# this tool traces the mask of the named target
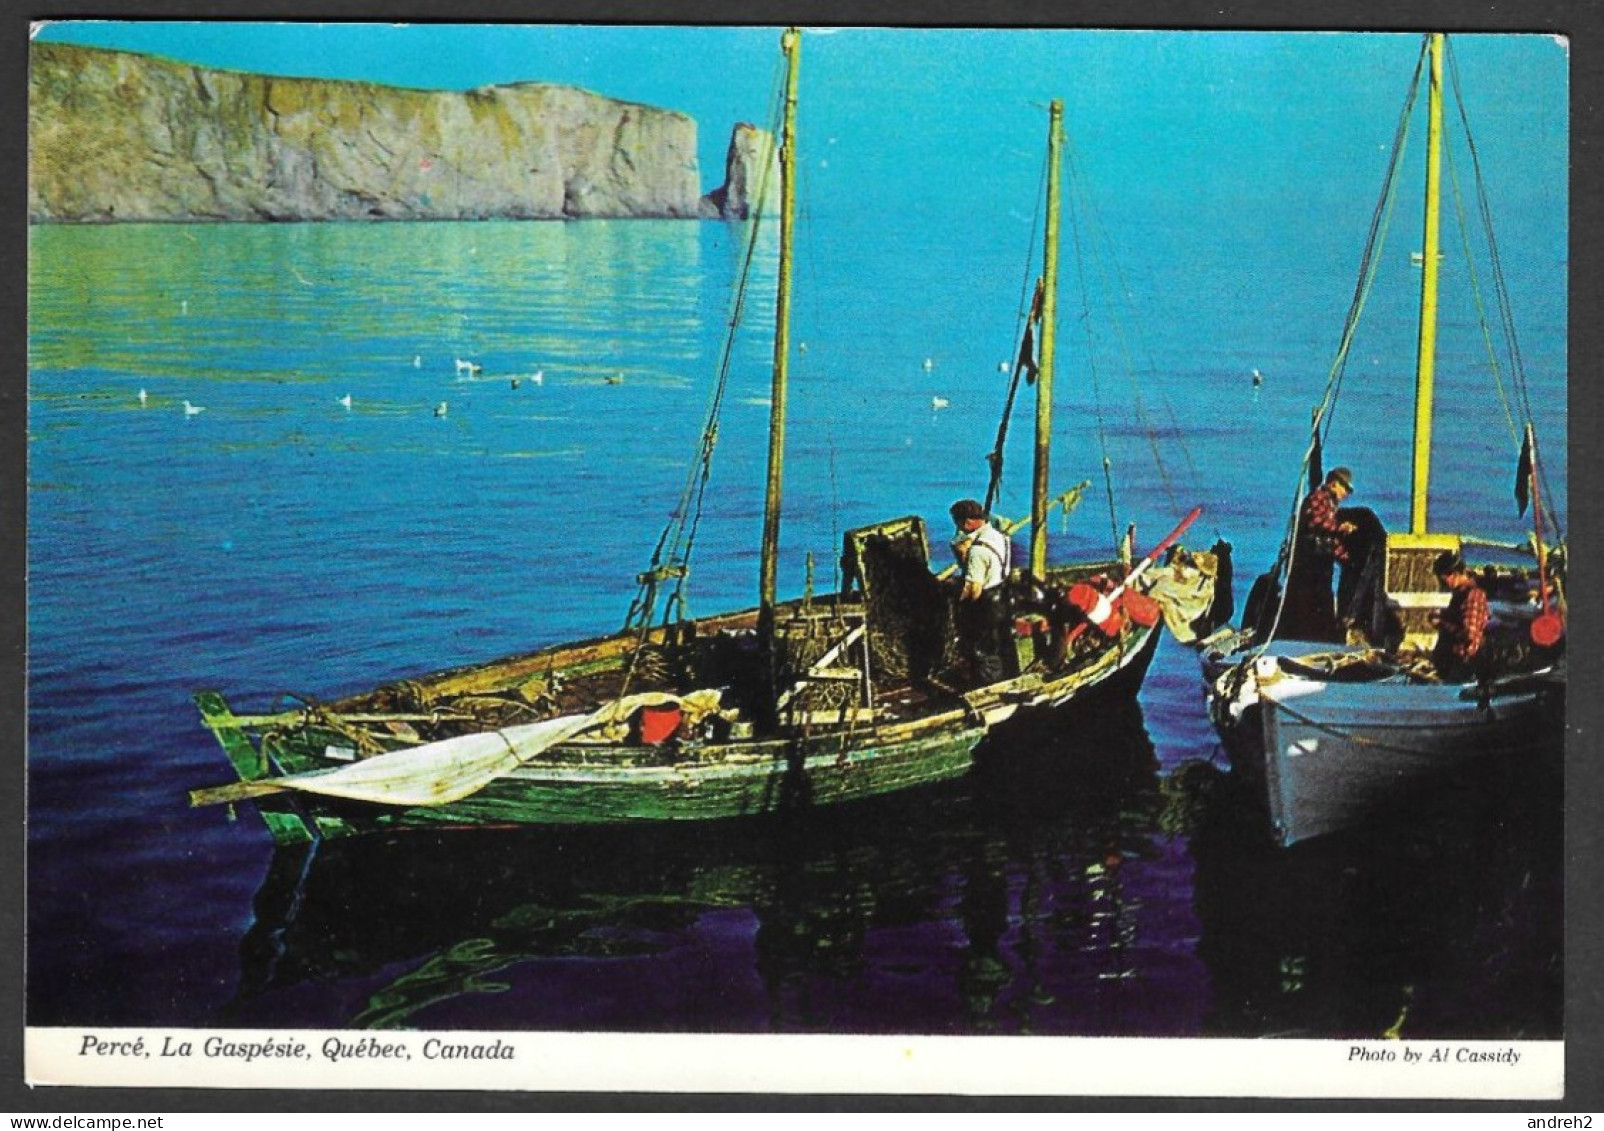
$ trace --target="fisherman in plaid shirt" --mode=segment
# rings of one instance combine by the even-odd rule
[[[1437,616],[1438,638],[1431,659],[1444,682],[1466,682],[1476,677],[1490,615],[1488,599],[1458,553],[1446,550],[1434,561],[1434,573],[1451,593],[1449,605]]]
[[[1278,632],[1288,639],[1341,642],[1348,633],[1346,619],[1354,614],[1348,609],[1339,610],[1333,591],[1334,566],[1342,564],[1345,590],[1351,587],[1355,553],[1358,548],[1351,540],[1358,528],[1354,523],[1339,519],[1339,509],[1354,488],[1352,474],[1345,466],[1332,469],[1320,486],[1310,492],[1300,510],[1292,567],[1286,583],[1286,599]],[[1339,596],[1351,599],[1351,593],[1344,592]]]
[[[1350,560],[1350,552],[1345,539],[1356,530],[1355,524],[1338,521],[1338,509],[1351,493],[1353,485],[1352,474],[1346,466],[1333,469],[1325,478],[1323,484],[1308,495],[1302,509],[1300,531],[1306,546],[1328,559],[1346,565]]]

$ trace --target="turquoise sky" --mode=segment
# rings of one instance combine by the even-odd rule
[[[1329,192],[1370,201],[1381,170],[1376,151],[1389,141],[1420,39],[1411,34],[1334,33],[821,29],[808,33],[803,62],[803,137],[809,171],[832,202],[885,191],[912,209],[980,207],[1028,195],[1038,173],[1042,107],[1053,96],[1065,99],[1071,140],[1090,170],[1125,205],[1136,209],[1183,184],[1195,203],[1222,221],[1297,184],[1304,207]],[[443,89],[522,81],[560,82],[687,112],[699,122],[704,184],[716,184],[731,126],[741,120],[764,122],[777,78],[778,29],[760,28],[70,21],[48,24],[36,38],[143,51],[202,65]],[[1456,36],[1454,44],[1477,142],[1490,152],[1494,195],[1507,210],[1551,224],[1566,212],[1568,49],[1551,36],[1497,34]]]

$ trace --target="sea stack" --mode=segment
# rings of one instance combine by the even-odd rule
[[[738,123],[734,128],[727,153],[725,183],[703,198],[703,215],[726,220],[745,220],[759,204],[758,195],[766,189],[769,197],[768,204],[772,206],[778,194],[778,173],[774,139],[772,133],[747,123]]]

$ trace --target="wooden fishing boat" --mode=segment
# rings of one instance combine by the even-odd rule
[[[241,781],[191,792],[193,805],[253,800],[276,840],[284,843],[405,827],[608,824],[736,818],[867,798],[962,775],[984,736],[1015,719],[1106,696],[1133,696],[1157,647],[1162,615],[1184,627],[1212,604],[1211,575],[1188,554],[1174,553],[1155,569],[1197,511],[1141,561],[1111,560],[1048,568],[1046,559],[1047,479],[1057,252],[1057,170],[1062,106],[1051,110],[1048,205],[1041,298],[1028,325],[1040,327],[1037,427],[1029,573],[1018,578],[1017,634],[1004,652],[1004,678],[980,685],[965,678],[953,639],[954,592],[931,572],[925,523],[914,515],[849,531],[844,537],[841,592],[779,601],[776,586],[787,379],[799,33],[785,34],[786,80],[780,133],[780,241],[770,440],[758,605],[745,611],[692,620],[679,617],[689,549],[717,429],[717,395],[681,508],[660,542],[622,632],[497,661],[399,681],[333,702],[253,715],[237,714],[215,690],[197,693],[196,703]]]
[[[1422,73],[1428,78],[1424,241],[1414,264],[1421,273],[1410,527],[1388,533],[1368,509],[1341,508],[1353,549],[1332,602],[1332,567],[1301,528],[1305,495],[1321,485],[1324,446],[1346,356],[1379,254],[1375,226],[1325,399],[1317,408],[1288,530],[1275,568],[1259,579],[1247,603],[1242,629],[1207,640],[1201,653],[1212,717],[1237,766],[1257,783],[1276,840],[1288,844],[1362,824],[1430,783],[1488,756],[1525,756],[1558,749],[1564,727],[1564,542],[1544,544],[1559,532],[1544,495],[1534,427],[1529,418],[1511,439],[1521,450],[1515,490],[1521,513],[1530,501],[1534,524],[1526,544],[1431,530],[1427,518],[1437,327],[1446,37],[1426,36],[1376,217],[1387,207]],[[1450,598],[1436,570],[1471,547],[1489,554],[1472,572],[1489,601],[1490,622],[1474,671],[1441,670],[1428,656]],[[1514,334],[1484,195],[1485,234],[1506,333]],[[1513,378],[1526,406],[1519,350],[1512,348]],[[1498,361],[1489,344],[1489,361],[1496,377]]]
[[[315,1022],[349,1028],[429,1027],[426,1015],[453,997],[474,997],[501,983],[493,975],[530,962],[566,962],[649,956],[681,944],[677,933],[708,913],[741,916],[757,934],[752,972],[763,979],[776,1015],[797,1021],[793,978],[817,971],[817,958],[857,965],[872,929],[949,920],[955,882],[997,890],[1003,860],[1051,888],[1059,907],[1073,901],[1072,927],[1054,945],[1078,948],[1134,917],[1138,904],[1123,891],[1123,868],[1107,866],[1108,857],[1141,858],[1165,818],[1154,748],[1134,699],[1086,715],[1085,725],[1056,729],[1038,745],[977,752],[975,772],[941,787],[818,812],[755,837],[719,835],[704,824],[657,822],[630,827],[415,831],[275,848],[253,901],[255,916],[241,944],[236,995],[219,1020],[230,1026],[267,1027],[274,996],[315,985],[359,988],[360,994],[328,994],[323,1007],[351,1011]],[[976,956],[949,971],[959,980],[985,972],[993,992],[1033,971],[1011,967],[985,957],[996,940],[989,901],[968,899],[957,942],[944,931],[942,944]],[[492,1010],[474,1025],[488,1029],[540,1018]],[[580,1026],[605,1024],[587,1015]]]

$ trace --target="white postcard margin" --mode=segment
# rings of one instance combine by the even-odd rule
[[[1565,1097],[1563,1041],[1290,1040],[1003,1037],[932,1037],[474,1032],[166,1029],[154,1026],[135,1029],[31,1028],[26,1031],[25,1078],[33,1086],[473,1090],[904,1094],[947,1095],[1091,1095],[1509,1100],[1557,1100]]]

